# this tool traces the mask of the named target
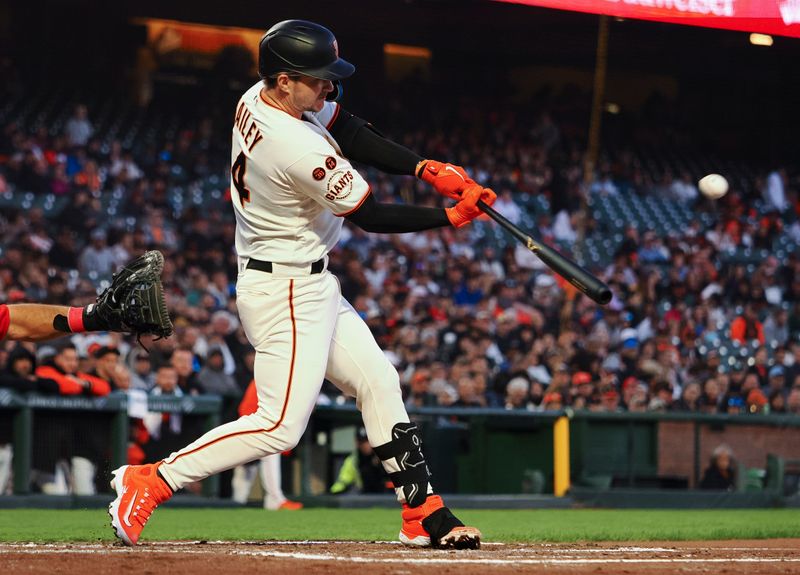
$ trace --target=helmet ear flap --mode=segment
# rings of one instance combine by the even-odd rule
[[[334,89],[326,96],[326,101],[332,101],[334,102],[339,101],[343,93],[343,88],[342,84],[340,80],[332,81]]]

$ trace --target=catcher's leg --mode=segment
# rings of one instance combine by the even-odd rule
[[[400,540],[408,545],[465,548],[477,548],[480,544],[480,533],[476,528],[466,527],[452,514],[435,492],[430,482],[430,475],[421,447],[421,439],[415,424],[410,423],[402,399],[397,372],[377,345],[368,327],[348,303],[342,298],[336,329],[333,336],[326,375],[328,379],[349,395],[355,396],[357,406],[361,411],[370,443],[381,460],[395,487],[398,499],[403,505],[403,524],[400,534]]]

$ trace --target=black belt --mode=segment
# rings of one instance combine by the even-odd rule
[[[264,261],[250,258],[248,262],[246,268],[269,273],[272,273],[273,269],[273,263],[268,261]],[[311,264],[311,274],[320,274],[324,269],[324,264],[325,266],[324,258],[316,261]]]

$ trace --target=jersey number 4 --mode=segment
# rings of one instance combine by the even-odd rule
[[[246,158],[244,152],[240,152],[231,168],[231,172],[233,184],[238,193],[241,204],[244,209],[245,203],[250,202],[250,190],[245,186]]]

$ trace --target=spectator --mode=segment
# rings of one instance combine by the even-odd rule
[[[114,252],[106,244],[107,233],[101,229],[96,229],[91,234],[91,242],[81,253],[79,261],[79,265],[81,272],[85,275],[94,274],[98,277],[104,277],[110,275],[113,270],[115,259]]]
[[[505,405],[506,383],[520,372],[538,380],[530,386],[531,405],[544,407],[545,386],[559,365],[548,392],[560,391],[564,407],[601,409],[600,389],[633,378],[649,385],[643,394],[634,383],[617,387],[628,410],[636,397],[659,411],[685,394],[688,381],[703,383],[700,410],[713,410],[710,377],[718,380],[721,411],[739,411],[755,386],[769,392],[769,368],[783,365],[787,389],[800,371],[800,312],[800,259],[785,248],[786,258],[766,257],[752,265],[721,262],[719,252],[771,247],[800,239],[800,224],[791,224],[795,193],[785,170],[777,170],[762,182],[737,178],[736,187],[705,216],[697,213],[678,234],[638,229],[623,219],[622,238],[615,238],[604,218],[583,220],[588,241],[581,256],[591,269],[591,245],[617,251],[612,263],[601,272],[618,297],[602,310],[541,270],[543,264],[521,244],[511,249],[496,249],[489,223],[474,228],[434,230],[393,240],[349,230],[347,241],[333,252],[330,265],[342,268],[343,289],[359,294],[353,301],[413,387],[412,373],[421,366],[440,365],[427,388],[442,406],[458,400],[454,387],[464,376],[473,379],[476,404]],[[45,191],[63,194],[69,204],[54,218],[40,210],[2,209],[0,228],[5,253],[0,258],[0,300],[44,297],[53,302],[91,301],[97,295],[89,275],[153,244],[168,251],[164,279],[177,336],[153,344],[149,359],[129,357],[131,388],[151,388],[154,367],[166,361],[176,347],[192,350],[180,367],[180,384],[189,394],[201,391],[194,381],[210,346],[222,349],[225,369],[244,388],[252,378],[252,352],[248,352],[235,319],[235,297],[230,286],[239,266],[230,249],[236,237],[229,210],[213,199],[215,188],[224,188],[227,159],[217,146],[211,117],[195,120],[197,132],[153,133],[154,142],[126,150],[108,134],[86,135],[83,145],[72,145],[66,133],[54,137],[21,121],[0,134],[3,159],[0,192]],[[470,174],[496,189],[511,190],[510,203],[530,195],[544,240],[572,243],[580,216],[582,167],[569,124],[570,106],[545,119],[530,134],[502,121],[492,124],[498,139],[509,144],[488,155],[468,146],[458,149]],[[616,194],[616,198],[591,197],[593,212],[636,206],[631,193],[655,189],[642,172],[640,154],[622,147],[605,150],[591,194]],[[406,178],[379,176],[373,183],[373,193],[394,199],[417,197],[434,205],[428,191]],[[735,355],[751,372],[743,387],[744,370],[730,372],[730,390],[718,350],[730,336],[736,338]],[[96,252],[91,232],[107,228],[111,264],[78,255]],[[412,139],[421,146],[451,146],[432,123],[423,125]],[[664,173],[660,198],[692,180],[684,173],[678,182]],[[762,191],[770,199],[770,185],[782,199],[762,210],[751,200]],[[570,386],[570,373],[588,372],[593,381]],[[473,368],[474,355],[490,358],[486,371]],[[478,141],[475,122],[460,141]],[[91,128],[85,108],[74,115]],[[764,344],[754,354],[748,353],[754,339]],[[133,339],[114,343],[123,352]],[[205,205],[194,206],[202,188]],[[773,342],[790,346],[786,355]],[[415,342],[405,342],[405,333],[413,333]],[[101,148],[102,141],[111,141],[110,151]],[[655,390],[663,380],[670,389]],[[441,110],[443,123],[453,119]],[[732,310],[745,307],[739,319]]]
[[[763,196],[765,201],[768,206],[780,212],[786,211],[789,206],[786,197],[786,193],[785,189],[787,181],[787,171],[783,168],[778,168],[768,174],[765,185],[763,189]]]
[[[787,412],[787,408],[786,404],[787,400],[787,394],[779,390],[777,390],[770,393],[769,398],[769,407],[768,412],[772,414],[783,414]]]
[[[704,472],[703,477],[700,483],[700,488],[710,490],[723,490],[730,491],[735,488],[736,478],[736,469],[734,465],[733,454],[732,449],[723,443],[713,450],[709,466]]]
[[[768,411],[768,400],[765,394],[759,389],[753,389],[747,394],[746,404],[747,412],[752,414],[765,413]]]
[[[699,384],[692,382],[685,386],[682,392],[680,399],[674,403],[672,409],[676,411],[699,411],[700,406],[701,390]]]
[[[587,409],[596,400],[595,396],[596,390],[590,372],[580,371],[572,375],[572,386],[571,390],[572,398],[572,406],[576,409]]]
[[[197,381],[197,376],[194,366],[194,357],[191,350],[181,348],[174,350],[169,361],[177,376],[177,386],[182,394],[197,394],[203,392]],[[169,381],[169,374],[164,374],[163,378]],[[156,380],[158,377],[158,369],[156,375]],[[157,380],[155,385],[159,386]],[[168,390],[170,394],[173,390]],[[162,393],[166,390],[162,389]]]
[[[673,389],[671,384],[667,381],[662,379],[656,382],[653,389],[653,395],[648,405],[648,411],[666,411],[671,409],[673,401]]]
[[[612,386],[601,386],[600,390],[598,390],[599,400],[593,400],[589,405],[589,410],[595,412],[614,413],[618,413],[622,411],[621,399],[618,391]]]
[[[796,415],[800,415],[800,387],[793,387],[789,393],[786,402],[786,412],[790,414]]]
[[[460,378],[457,383],[457,390],[459,397],[457,401],[452,405],[455,407],[486,407],[486,400],[485,395],[481,395],[478,390],[476,383],[473,377],[467,375]]]
[[[530,385],[527,379],[518,375],[517,377],[513,378],[506,384],[505,405],[505,409],[531,409],[531,405],[529,395],[529,391]]]
[[[716,377],[708,377],[703,385],[703,392],[699,401],[699,410],[705,413],[716,413],[718,412],[721,396],[719,383]]]
[[[29,344],[17,343],[8,354],[5,364],[5,369],[0,374],[0,388],[9,388],[21,393],[26,393],[32,391],[43,393],[59,393],[59,387],[53,379],[39,377],[35,374],[36,366],[36,355],[27,348]],[[11,418],[3,418],[10,426]]]
[[[576,241],[577,237],[577,232],[575,228],[577,217],[575,214],[571,214],[566,210],[561,210],[556,214],[552,229],[552,234],[555,239],[563,242],[572,243]]]
[[[95,479],[96,469],[96,462],[101,460],[103,451],[100,438],[96,432],[98,417],[93,414],[84,414],[79,421],[72,420],[71,429],[65,430],[64,450],[70,457],[69,463],[70,485],[75,495],[92,495],[96,493]],[[108,381],[94,375],[78,371],[79,364],[77,350],[71,342],[65,341],[60,344],[54,357],[37,368],[35,372],[38,377],[54,380],[61,395],[71,395],[84,394],[98,396],[110,394],[111,386]]]
[[[518,204],[514,201],[511,190],[507,188],[503,188],[493,205],[493,208],[513,223],[518,225],[521,221],[522,215],[522,211]]]
[[[627,410],[632,413],[639,413],[647,411],[649,398],[648,397],[648,393],[646,385],[642,384],[639,384],[635,386],[634,390],[629,399],[627,405]]]
[[[599,179],[595,180],[590,187],[590,193],[597,193],[603,195],[617,195],[619,192],[619,188],[613,181],[609,171],[604,171]]]
[[[669,188],[671,197],[681,202],[688,203],[693,202],[698,196],[698,190],[691,177],[688,172],[682,172],[680,179],[673,181]]]
[[[787,309],[781,309],[771,314],[765,319],[763,326],[764,340],[770,343],[775,342],[780,345],[784,345],[788,342],[790,334],[789,327],[789,318]]]
[[[196,382],[201,393],[215,394],[224,396],[237,398],[241,396],[241,392],[233,376],[224,372],[224,360],[222,352],[219,347],[212,347],[209,351],[205,365],[197,375]]]
[[[748,392],[752,383],[754,387],[766,387],[768,383],[769,368],[768,363],[768,353],[766,347],[761,347],[756,350],[752,359],[752,364],[748,369],[743,386],[748,386]],[[748,376],[756,376],[755,380]]]
[[[57,352],[53,358],[35,369],[35,373],[38,377],[55,381],[61,395],[74,395],[83,394],[99,396],[107,395],[112,390],[108,381],[98,377],[78,371],[78,355],[75,347],[72,343],[66,342],[60,345]]]
[[[198,432],[197,425],[189,425],[181,413],[160,412],[151,412],[144,419],[144,424],[149,436],[149,441],[143,446],[146,460],[157,460],[166,457],[171,453],[178,450],[185,443],[188,436],[193,436]],[[170,365],[162,365],[156,370],[154,387],[149,394],[155,396],[180,397],[184,396],[184,392],[179,385],[179,377],[176,369]]]
[[[362,493],[383,493],[391,491],[390,483],[380,460],[374,453],[370,445],[364,428],[359,426],[356,437],[356,450],[345,459],[335,482],[330,489],[331,494],[340,494],[350,491]]]
[[[436,402],[435,396],[430,392],[431,382],[431,375],[430,370],[426,367],[420,367],[414,371],[410,381],[410,392],[408,397],[405,402],[406,408],[434,406]]]
[[[785,378],[785,368],[781,365],[776,365],[769,369],[768,386],[762,390],[768,396],[776,392],[786,395]]]
[[[129,360],[131,364],[131,388],[146,391],[150,391],[154,385],[154,375],[151,362],[149,355],[146,351],[133,349],[130,353]]]
[[[743,344],[747,344],[756,339],[763,346],[765,342],[765,337],[762,323],[759,321],[755,309],[751,304],[747,304],[744,309],[743,314],[737,317],[731,324],[731,338]]]
[[[95,360],[94,369],[88,372],[89,374],[109,382],[114,389],[120,389],[119,378],[121,374],[118,369],[120,353],[118,349],[112,346],[100,346],[93,354]],[[130,377],[128,376],[125,381],[129,387],[130,381]]]
[[[561,393],[555,392],[549,392],[544,395],[543,402],[543,409],[546,411],[555,411],[563,409],[563,398]]]
[[[67,122],[65,126],[65,133],[69,145],[73,147],[85,146],[93,134],[93,129],[92,125],[88,119],[88,114],[86,106],[80,104],[75,107],[73,115]]]

